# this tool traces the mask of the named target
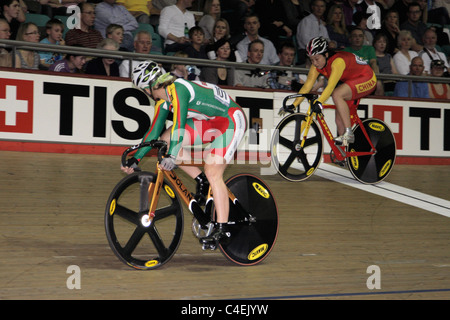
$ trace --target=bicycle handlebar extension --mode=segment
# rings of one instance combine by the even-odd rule
[[[161,140],[152,140],[150,141],[141,143],[128,148],[123,152],[121,160],[122,164],[122,166],[126,167],[126,159],[128,154],[134,151],[144,147],[150,147],[158,149],[158,161],[161,162],[167,151],[167,144],[165,141]]]

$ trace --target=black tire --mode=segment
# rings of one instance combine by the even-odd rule
[[[150,226],[145,227],[141,221],[142,217],[148,214],[149,206],[149,197],[148,192],[149,184],[156,181],[156,174],[147,172],[136,172],[122,179],[113,190],[107,202],[105,213],[105,228],[107,239],[112,250],[121,261],[132,268],[145,270],[157,268],[166,263],[173,257],[182,239],[183,227],[183,209],[180,201],[173,187],[164,180],[154,218]]]
[[[396,144],[394,136],[387,124],[378,119],[367,119],[363,121],[363,125],[376,150],[375,154],[366,156],[351,157],[347,158],[348,167],[353,176],[362,183],[367,184],[375,184],[384,180],[390,173],[394,165],[396,157]],[[360,152],[371,151],[371,147],[366,138],[360,126],[358,125],[354,128],[355,142],[349,145],[347,150]]]
[[[238,203],[230,203],[229,228],[232,237],[225,243],[220,243],[219,247],[223,254],[231,261],[239,265],[248,266],[258,264],[266,258],[274,247],[278,233],[278,211],[276,202],[274,197],[268,186],[261,180],[257,177],[249,174],[239,174],[228,179],[226,183],[228,187],[238,199]],[[253,219],[252,222],[244,221],[247,215],[243,213],[243,210],[251,215]],[[215,213],[213,209],[213,217]]]
[[[299,148],[302,135],[301,125],[306,123],[306,115],[301,113],[295,113],[283,118],[277,126],[271,142],[271,159],[274,166],[282,177],[290,181],[302,181],[312,176],[319,165],[321,161],[323,153],[323,141],[321,132],[316,122],[312,122],[303,148]]]

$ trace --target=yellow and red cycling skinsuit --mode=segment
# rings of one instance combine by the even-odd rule
[[[328,79],[328,83],[324,90],[318,99],[322,104],[328,99],[339,82],[345,83],[351,88],[352,94],[352,100],[359,99],[368,95],[374,91],[376,87],[377,81],[375,74],[370,66],[362,59],[352,53],[340,51],[341,52],[337,52],[327,59],[327,63],[323,69],[318,69],[312,65],[309,71],[307,80],[299,92],[300,93],[309,93],[320,74],[324,75]],[[293,104],[297,106],[304,98],[298,98]]]

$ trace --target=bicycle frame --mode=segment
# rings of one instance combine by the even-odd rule
[[[164,177],[175,187],[175,191],[186,205],[203,228],[213,228],[207,225],[211,222],[211,208],[213,201],[212,202],[213,197],[211,189],[208,191],[206,207],[203,210],[196,200],[194,202],[194,197],[178,176],[174,170],[170,171],[162,170],[159,166],[159,160],[156,165],[157,169],[156,174],[157,176],[156,181],[149,184],[148,193],[150,204],[149,211],[145,218],[145,223],[149,225],[152,223],[155,213],[163,183]],[[243,222],[248,223],[253,221],[253,217],[241,206],[237,198],[227,187],[229,200],[237,207],[240,212],[244,214],[244,219],[241,221],[234,221],[234,223],[239,223]],[[165,190],[170,197],[174,197],[173,190],[166,185]]]
[[[329,127],[321,110],[319,113],[312,112],[312,104],[317,97],[317,95],[311,94],[294,94],[285,98],[283,104],[286,105],[286,101],[293,98],[304,97],[308,99],[309,103],[309,107],[306,114],[307,118],[305,126],[300,129],[304,131],[302,140],[300,146],[303,148],[312,122],[315,115],[321,128],[322,133],[325,137],[328,143],[335,155],[338,161],[344,161],[346,158],[369,155],[375,154],[376,150],[357,113],[357,109],[359,105],[359,99],[352,101],[347,101],[348,107],[349,105],[351,124],[352,126],[359,125],[367,141],[371,147],[371,151],[367,152],[347,151],[345,147],[336,145],[334,141],[334,136],[329,128]],[[336,109],[335,105],[323,105],[323,109]],[[297,112],[300,112],[300,104],[297,108]]]
[[[160,192],[163,186],[163,181],[164,177],[174,186],[177,193],[201,225],[205,227],[210,221],[209,217],[205,214],[209,210],[203,210],[197,202],[193,201],[194,197],[187,187],[185,187],[182,181],[174,171],[166,171],[159,168],[159,162],[157,162],[157,177],[155,183],[151,182],[149,186],[148,192],[150,204],[148,215],[150,225],[155,215],[156,207],[158,203]],[[170,197],[174,198],[173,190],[167,186],[166,186],[165,190]],[[212,197],[211,189],[208,193],[208,199]]]

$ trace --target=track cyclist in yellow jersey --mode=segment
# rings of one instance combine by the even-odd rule
[[[309,71],[307,80],[298,93],[309,93],[320,74],[324,75],[328,79],[328,83],[321,95],[314,103],[313,111],[318,108],[322,109],[322,104],[331,96],[336,107],[336,123],[339,136],[334,139],[336,144],[346,146],[350,143],[354,142],[354,136],[351,125],[349,106],[348,102],[364,97],[374,92],[377,82],[375,74],[369,65],[360,58],[351,53],[341,51],[335,52],[328,49],[328,43],[326,39],[322,37],[317,37],[310,40],[306,48],[307,54],[312,64]],[[301,103],[304,98],[302,97],[296,99],[292,105],[285,108],[281,108],[279,114],[283,115],[287,112],[291,112]]]
[[[203,243],[226,241],[230,236],[227,226],[229,211],[228,191],[223,179],[223,174],[227,166],[233,158],[238,146],[242,139],[247,128],[247,121],[244,113],[239,105],[231,99],[225,91],[215,85],[202,82],[193,82],[182,79],[177,79],[169,73],[163,73],[160,67],[153,61],[144,61],[133,70],[133,84],[156,101],[154,118],[151,127],[142,140],[149,141],[160,138],[168,143],[169,147],[167,155],[160,164],[161,169],[170,171],[175,168],[177,159],[186,159],[182,147],[195,144],[211,143],[211,148],[205,159],[204,174],[197,166],[180,166],[180,168],[197,181],[197,190],[196,199],[200,202],[204,200],[210,184],[217,213],[215,229],[211,235],[199,240]],[[140,161],[151,148],[147,147],[138,150],[132,158],[128,159],[127,165],[121,169],[129,174],[136,169]],[[166,120],[172,120],[173,113],[173,125],[165,131]]]

